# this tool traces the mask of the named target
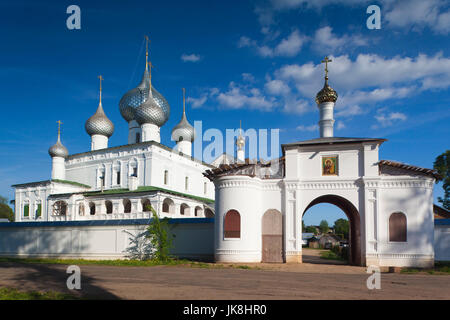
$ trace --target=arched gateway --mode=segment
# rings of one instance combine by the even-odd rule
[[[302,216],[307,209],[319,203],[330,203],[337,206],[345,212],[350,221],[350,263],[356,265],[430,267],[434,265],[433,236],[433,186],[437,175],[436,171],[386,160],[379,160],[379,147],[387,140],[376,138],[349,138],[333,136],[334,117],[333,112],[338,95],[329,85],[327,73],[324,86],[315,97],[320,114],[319,127],[320,137],[281,145],[282,156],[269,163],[250,163],[242,158],[234,163],[223,164],[216,168],[206,171],[204,175],[214,182],[216,190],[215,207],[215,260],[222,262],[265,262],[280,261],[302,263]],[[231,209],[238,211],[241,219],[239,238],[228,238],[224,236],[223,216]],[[241,151],[245,139],[238,139],[238,147]],[[327,63],[331,61],[327,58],[323,62]],[[280,256],[280,238],[282,251]]]
[[[361,248],[361,221],[359,213],[355,206],[351,202],[340,196],[334,195],[329,194],[318,197],[310,203],[302,213],[302,217],[309,208],[320,203],[327,203],[332,204],[340,208],[346,215],[349,221],[350,230],[349,231],[349,242],[350,246],[349,263],[352,265],[362,265]]]

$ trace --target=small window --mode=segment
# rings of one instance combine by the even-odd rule
[[[35,215],[36,218],[41,217],[42,211],[41,213],[42,209],[42,204],[40,203],[38,203],[36,208]]]
[[[132,175],[133,177],[137,177],[138,175],[137,167],[133,167]]]
[[[131,201],[128,199],[124,199],[123,201],[124,209],[124,213],[131,213]]]
[[[64,216],[66,215],[67,207],[67,203],[64,201],[58,201],[54,203],[53,208],[53,214],[56,215]]]
[[[105,203],[106,209],[106,213],[108,214],[112,214],[113,212],[113,205],[111,201],[106,201]]]
[[[152,207],[151,204],[150,200],[148,199],[144,199],[143,198],[142,203],[143,212],[151,212]]]
[[[396,213],[392,213],[389,219],[389,241],[392,242],[406,242],[407,240],[407,222],[406,215],[401,212],[394,212]]]
[[[121,170],[117,171],[116,182],[117,185],[120,185],[121,181],[121,171],[119,171]]]
[[[189,188],[189,178],[187,177],[185,177],[185,190],[188,190]]]
[[[241,224],[240,214],[235,210],[232,210],[228,211],[225,217],[224,226],[224,238],[240,238],[240,234]]]
[[[24,204],[23,211],[23,216],[25,217],[29,217],[29,206],[27,203],[25,206]]]
[[[204,182],[204,193],[206,196],[207,192],[207,182]]]
[[[136,143],[140,143],[141,137],[140,133],[136,133]]]
[[[96,211],[95,204],[91,202],[90,204],[89,202],[90,214],[91,215],[95,215]]]
[[[168,177],[169,179],[168,174],[168,170],[165,170],[164,173],[164,184],[167,185],[168,185]]]

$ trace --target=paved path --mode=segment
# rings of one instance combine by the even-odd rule
[[[175,266],[137,267],[122,267],[89,265],[81,266],[82,288],[77,294],[87,297],[109,299],[279,299],[450,299],[450,275],[404,274],[381,274],[381,290],[367,290],[366,283],[368,276],[364,268],[349,266],[306,264],[257,264],[260,269],[206,268]],[[53,290],[63,292],[69,292],[66,288],[66,265],[56,265],[0,263],[0,287],[9,286],[29,290]]]

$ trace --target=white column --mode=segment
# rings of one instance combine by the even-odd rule
[[[318,107],[320,111],[320,118],[319,123],[320,133],[320,137],[333,137],[334,135],[333,130],[335,121],[333,115],[334,107],[335,103],[333,102],[324,102],[320,104],[319,103]]]
[[[159,143],[160,141],[160,129],[157,125],[153,124],[148,124],[146,123],[141,125],[142,137],[142,142],[151,141],[155,141]]]
[[[99,135],[92,135],[91,138],[91,151],[108,148],[108,138],[107,136]]]
[[[52,173],[51,175],[52,179],[66,180],[65,179],[65,159],[62,157],[53,157],[52,160]]]
[[[186,155],[191,156],[192,154],[192,142],[190,141],[180,141],[176,143],[175,149],[176,151],[181,152]]]

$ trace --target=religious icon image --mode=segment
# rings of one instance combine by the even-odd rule
[[[322,175],[337,175],[337,165],[338,163],[337,156],[334,156],[330,157],[323,157],[322,160]]]

